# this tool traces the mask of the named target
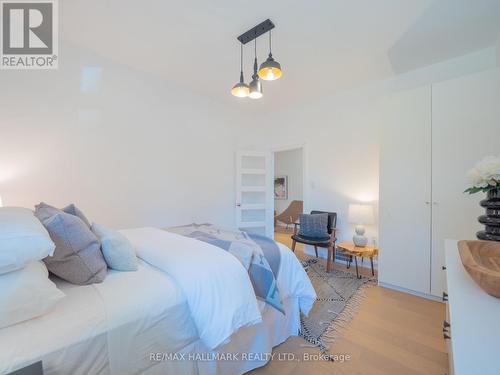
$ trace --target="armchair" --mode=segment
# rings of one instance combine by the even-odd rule
[[[301,223],[294,222],[294,232],[291,237],[292,241],[292,251],[295,252],[296,242],[300,243],[314,246],[316,257],[318,257],[318,252],[317,248],[319,247],[328,248],[327,263],[327,272],[329,272],[331,267],[331,262],[335,260],[336,227],[337,213],[318,211],[311,211],[311,215],[317,214],[321,214],[328,213],[328,222],[327,227],[328,237],[320,238],[306,237],[300,234],[298,229]]]
[[[299,216],[303,211],[303,201],[299,200],[293,200],[290,204],[281,214],[275,216],[275,225],[277,224],[276,222],[279,221],[286,224],[288,230],[288,225],[292,224],[297,221]]]

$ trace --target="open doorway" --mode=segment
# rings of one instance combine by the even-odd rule
[[[303,212],[304,192],[304,182],[303,147],[280,150],[274,152],[274,194],[275,234],[288,234],[293,232],[294,222],[298,221],[298,215]]]

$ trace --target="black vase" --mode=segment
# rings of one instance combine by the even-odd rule
[[[477,232],[476,237],[481,240],[500,241],[500,188],[499,188],[488,191],[487,198],[481,201],[480,205],[486,209],[486,215],[482,215],[477,218],[479,222],[485,225],[485,230]]]

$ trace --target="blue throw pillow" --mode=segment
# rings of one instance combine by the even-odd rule
[[[101,243],[101,250],[105,260],[109,268],[119,271],[138,271],[138,261],[133,246],[127,238],[121,233],[117,231],[109,229],[95,223],[93,223],[91,227],[92,232],[98,237]]]
[[[329,238],[328,229],[328,214],[327,213],[323,214],[299,214],[300,227],[299,234],[300,236],[318,239],[324,239]]]

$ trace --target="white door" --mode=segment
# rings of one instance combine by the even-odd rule
[[[272,238],[274,234],[274,160],[271,152],[259,151],[238,151],[236,157],[236,164],[237,168],[236,175],[236,221],[237,227],[241,230],[262,234]]]
[[[478,216],[484,214],[484,209],[479,206],[479,202],[485,195],[480,193],[470,196],[463,193],[467,185],[466,173],[477,162],[487,155],[500,155],[500,68],[435,84],[432,91],[433,105],[433,214],[432,274],[431,293],[440,297],[445,287],[442,267],[444,263],[444,247],[445,239],[475,239],[475,232],[485,228],[476,221]]]
[[[382,127],[380,155],[380,212],[379,219],[380,247],[379,280],[383,283],[426,294],[430,292],[431,199],[431,112],[430,107],[431,95],[430,86],[397,93],[388,98],[384,111],[386,115]]]

